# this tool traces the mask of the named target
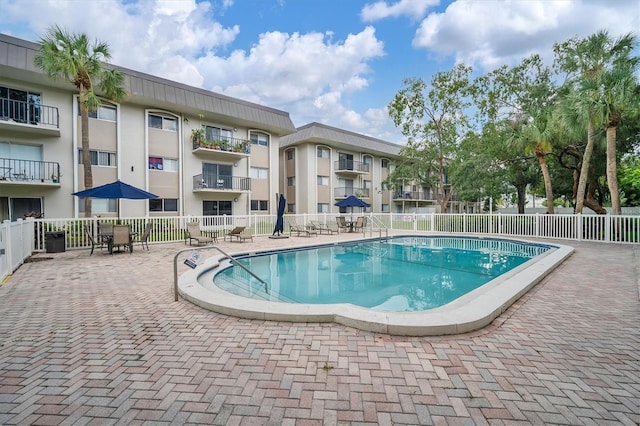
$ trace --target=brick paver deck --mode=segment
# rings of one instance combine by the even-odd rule
[[[87,250],[36,256],[54,259],[25,263],[0,289],[0,424],[270,424],[274,425],[367,424],[640,424],[640,307],[638,292],[640,269],[640,246],[571,243],[577,250],[570,259],[487,328],[467,335],[432,338],[396,337],[364,332],[340,325],[265,322],[233,318],[203,310],[184,301],[172,301],[172,258],[183,245],[151,245],[151,251],[111,255],[98,252],[90,257]],[[258,236],[255,243],[221,243],[226,250],[284,244]],[[310,242],[294,236],[287,243]]]

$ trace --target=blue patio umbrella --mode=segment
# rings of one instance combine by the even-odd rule
[[[282,193],[280,194],[278,204],[277,215],[277,219],[275,227],[272,235],[280,235],[284,230],[284,213],[286,205],[286,200]]]
[[[369,204],[357,197],[353,195],[351,195],[336,203],[335,202],[335,206],[342,207],[362,207],[360,208],[368,207],[371,205]]]
[[[118,180],[107,184],[73,193],[71,194],[81,198],[85,198],[89,197],[93,198],[110,199],[151,199],[158,198],[158,196],[146,191]],[[118,209],[118,219],[120,216],[119,207]]]
[[[351,195],[336,203],[335,202],[335,206],[342,207],[362,207],[360,208],[368,207],[371,205],[367,203],[354,195]],[[352,223],[353,222],[353,218],[351,218]]]

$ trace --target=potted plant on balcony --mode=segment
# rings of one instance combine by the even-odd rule
[[[246,141],[243,141],[234,145],[233,150],[234,152],[243,153],[247,153],[248,141],[244,140]]]
[[[193,129],[191,132],[191,138],[194,144],[194,148],[196,148],[202,146],[205,142],[205,133],[204,129],[200,128],[198,129]]]

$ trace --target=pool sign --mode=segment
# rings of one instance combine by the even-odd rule
[[[193,250],[190,254],[186,260],[185,258],[184,264],[188,266],[193,269],[194,268],[201,262],[203,256],[201,252],[197,250]]]

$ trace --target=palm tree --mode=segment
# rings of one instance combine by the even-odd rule
[[[542,172],[547,200],[547,214],[554,214],[554,201],[551,178],[546,160],[546,156],[551,150],[552,146],[551,141],[552,136],[551,113],[545,113],[537,120],[532,120],[524,124],[520,130],[519,135],[520,140],[525,144],[525,153],[534,155],[538,161]]]
[[[41,40],[41,48],[34,60],[35,65],[39,67],[49,78],[68,81],[78,89],[81,118],[81,141],[85,188],[93,188],[93,180],[90,154],[88,113],[97,109],[101,103],[100,99],[94,90],[94,84],[98,85],[103,96],[114,101],[121,101],[127,95],[123,86],[123,74],[117,69],[105,69],[103,62],[111,58],[108,46],[104,43],[95,41],[92,45],[85,34],[71,34],[57,26],[50,28]],[[91,217],[91,198],[85,198],[85,216]]]
[[[571,84],[575,86],[578,93],[573,107],[588,114],[586,125],[589,137],[587,145],[587,152],[590,140],[597,129],[605,129],[607,133],[607,178],[614,214],[621,214],[617,177],[617,167],[616,132],[619,125],[629,112],[638,107],[637,84],[635,73],[638,67],[640,58],[630,56],[637,43],[637,38],[630,33],[614,40],[603,30],[583,40],[572,39],[554,47],[560,67],[570,75],[577,74]],[[583,159],[583,172],[588,170],[589,164]],[[576,212],[581,212],[581,205],[576,203]],[[581,181],[586,178],[585,173],[581,173]]]

